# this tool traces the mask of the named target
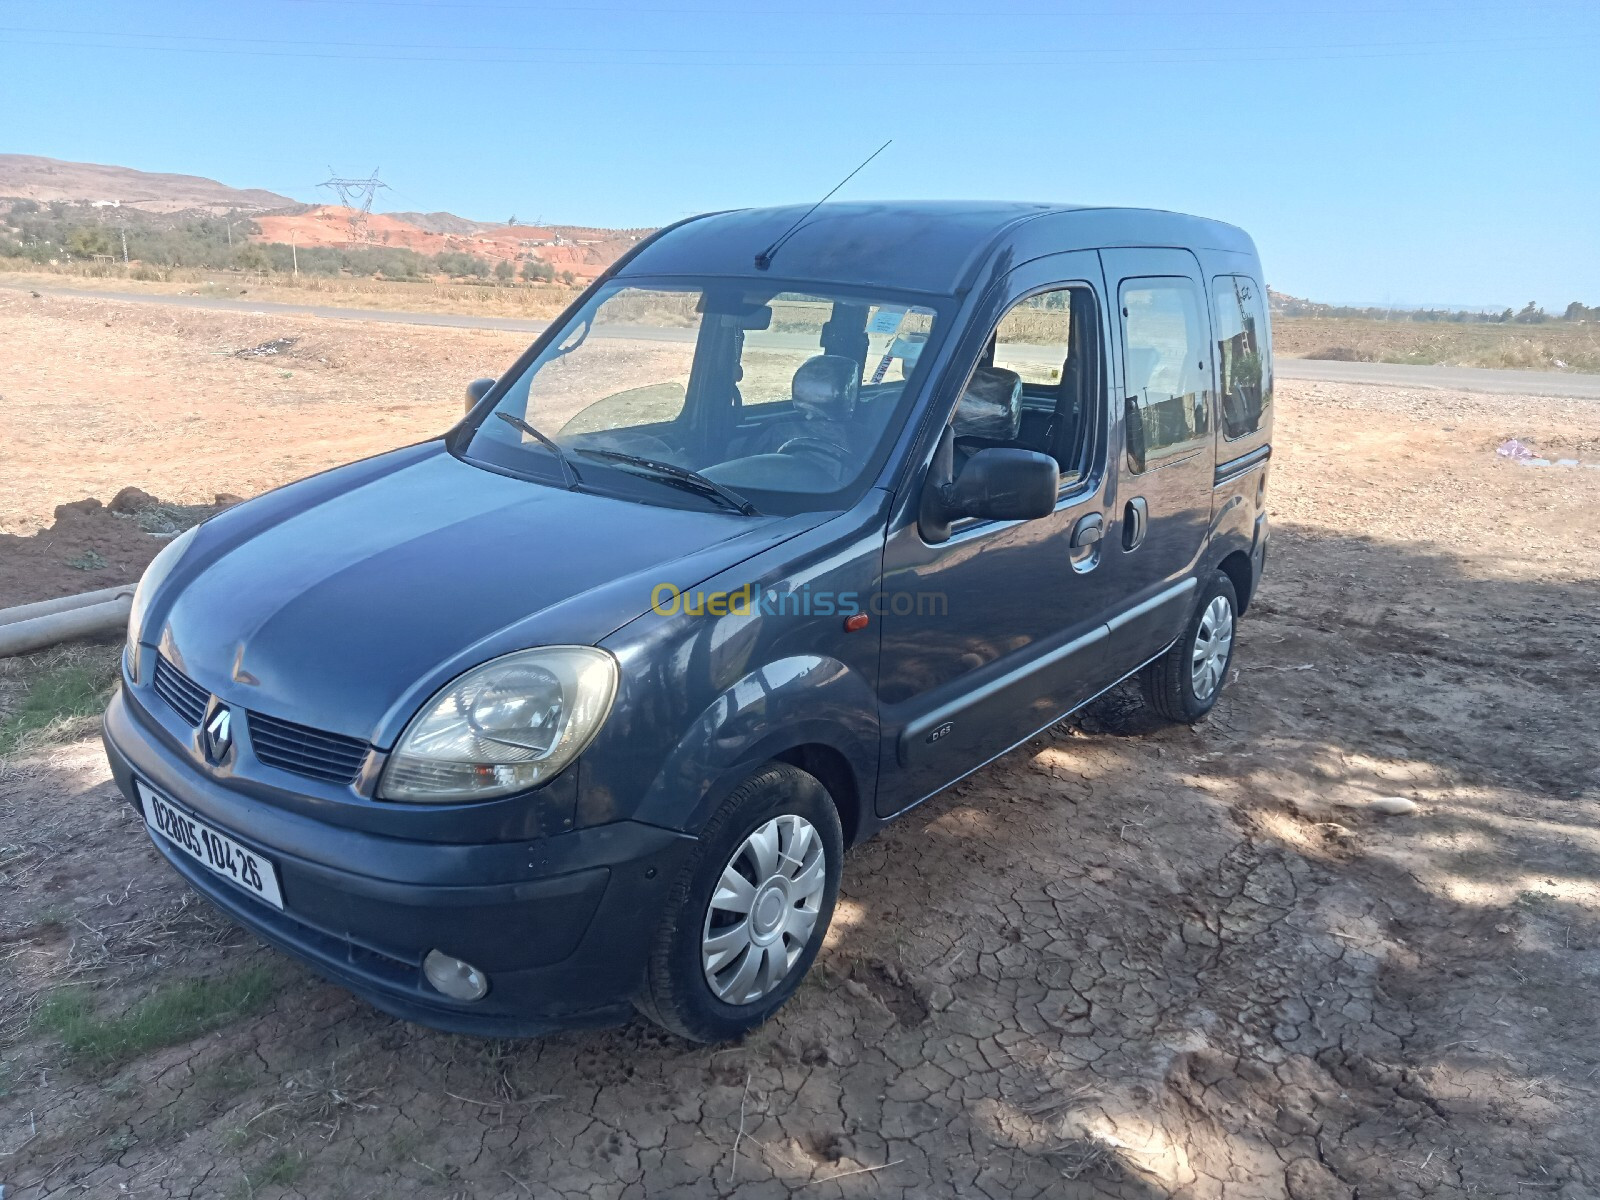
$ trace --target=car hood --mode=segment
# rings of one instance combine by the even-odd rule
[[[243,504],[208,523],[152,604],[145,638],[192,679],[230,704],[387,746],[420,702],[465,668],[512,650],[543,644],[592,644],[648,609],[653,588],[664,581],[685,589],[814,524],[821,518],[757,518],[636,503],[534,483],[462,463],[436,442],[329,472]]]

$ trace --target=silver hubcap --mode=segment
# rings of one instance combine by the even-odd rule
[[[1202,616],[1197,632],[1192,653],[1192,687],[1196,698],[1203,701],[1209,699],[1220,685],[1229,660],[1234,628],[1234,621],[1231,606],[1225,597],[1220,595],[1213,598]]]
[[[825,884],[826,862],[821,838],[810,823],[798,815],[783,815],[764,824],[751,833],[726,864],[707,910],[702,939],[703,972],[714,994],[727,1004],[742,1005],[762,1000],[782,984],[814,934]]]

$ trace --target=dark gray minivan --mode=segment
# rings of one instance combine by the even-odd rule
[[[471,385],[467,417],[445,436],[313,476],[228,510],[172,542],[146,572],[133,605],[122,685],[104,719],[113,774],[164,856],[195,888],[264,937],[393,1014],[449,1030],[512,1035],[620,1019],[634,1008],[694,1040],[728,1039],[768,1018],[798,986],[830,925],[846,848],[1137,671],[1152,708],[1179,722],[1204,717],[1227,680],[1233,637],[1265,562],[1272,384],[1266,288],[1252,240],[1233,226],[1165,212],[1003,203],[845,203],[704,215],[650,236],[588,289],[501,379]]]

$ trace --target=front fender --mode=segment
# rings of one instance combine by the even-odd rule
[[[816,655],[795,655],[773,661],[744,675],[703,709],[645,789],[632,816],[637,820],[673,829],[697,831],[731,790],[763,763],[800,746],[824,746],[837,752],[849,766],[858,794],[869,791],[876,779],[878,728],[875,697],[869,681],[838,659]]]
[[[762,762],[799,747],[825,747],[833,769],[850,771],[856,799],[869,796],[876,783],[879,736],[876,692],[880,632],[875,620],[864,629],[846,619],[862,612],[880,582],[885,495],[870,492],[853,508],[713,578],[663,609],[656,607],[600,644],[618,657],[621,678],[612,713],[580,761],[578,825],[630,819],[695,833],[731,789]]]

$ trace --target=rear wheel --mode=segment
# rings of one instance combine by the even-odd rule
[[[1212,575],[1182,636],[1162,656],[1144,668],[1140,681],[1146,703],[1162,717],[1175,722],[1192,723],[1205,717],[1215,705],[1226,682],[1232,654],[1237,616],[1237,597],[1232,581],[1221,570]]]
[[[650,959],[645,989],[637,1003],[643,1014],[673,1032],[702,1043],[732,1039],[764,1022],[794,993],[813,961],[829,926],[837,896],[843,852],[841,824],[831,798],[816,778],[788,764],[769,763],[734,790],[705,827],[696,850],[670,894]]]

